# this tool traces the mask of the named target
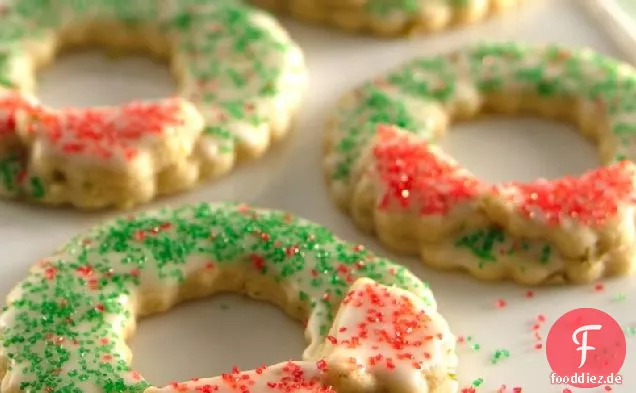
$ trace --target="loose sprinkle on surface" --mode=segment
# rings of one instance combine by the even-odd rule
[[[507,301],[503,299],[498,299],[495,304],[496,308],[505,308],[507,305]]]
[[[490,359],[490,363],[494,365],[499,363],[504,360],[508,359],[510,356],[510,351],[506,349],[497,349],[492,355]]]
[[[480,387],[483,384],[484,380],[483,378],[477,378],[472,382],[472,386],[476,388]]]
[[[619,292],[614,296],[612,300],[615,302],[623,302],[627,300],[627,295],[621,292]]]

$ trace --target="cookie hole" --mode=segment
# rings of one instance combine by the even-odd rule
[[[55,108],[70,107],[83,107],[113,105],[118,105],[135,100],[153,100],[173,95],[176,88],[174,81],[167,66],[148,57],[133,55],[114,58],[107,56],[106,52],[95,49],[78,52],[71,52],[56,59],[48,66],[38,72],[37,94],[45,104]]]
[[[553,179],[568,175],[578,175],[596,167],[601,163],[594,144],[578,133],[576,126],[565,123],[530,117],[498,117],[489,119],[477,119],[453,125],[452,128],[440,142],[443,148],[468,169],[481,178],[491,182],[516,181],[530,182],[540,177]]]
[[[234,365],[243,370],[249,370],[265,364],[273,364],[292,359],[300,360],[305,344],[300,324],[286,315],[281,309],[268,303],[233,294],[220,294],[200,300],[184,303],[166,313],[141,320],[137,331],[129,343],[133,353],[133,366],[153,384],[162,386],[172,381],[183,381],[196,377],[212,377],[231,371]]]

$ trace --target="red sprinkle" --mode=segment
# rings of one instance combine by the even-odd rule
[[[327,370],[327,364],[325,360],[319,360],[316,364],[317,368],[323,372]]]
[[[77,272],[79,276],[86,278],[92,275],[93,273],[93,268],[89,265],[84,265],[76,268],[76,272]]]
[[[253,265],[256,270],[263,271],[265,267],[265,260],[262,256],[254,254],[252,254],[251,256],[250,254],[250,259]]]
[[[55,279],[57,275],[58,271],[57,268],[51,266],[51,267],[46,268],[44,274],[47,280],[51,281]]]
[[[496,307],[499,308],[505,308],[507,304],[507,302],[503,299],[498,299],[496,302]]]
[[[518,207],[518,211],[528,219],[536,219],[537,215],[549,225],[558,226],[565,220],[571,220],[581,225],[593,227],[603,225],[607,220],[618,215],[621,204],[633,204],[636,200],[636,196],[633,178],[636,174],[636,165],[628,161],[622,161],[615,164],[590,171],[579,177],[567,177],[550,181],[541,179],[531,183],[523,184],[516,182],[495,186],[494,192],[511,201]]]
[[[34,105],[25,99],[21,94],[14,91],[3,91],[3,95],[0,99],[0,112],[1,116],[0,127],[0,142],[4,139],[16,137],[16,118],[24,114],[30,117],[34,110]]]
[[[363,245],[355,245],[357,246],[353,246],[355,247],[353,248],[355,252],[361,252],[365,250],[365,246]]]
[[[291,257],[299,253],[300,251],[299,247],[297,246],[291,246],[293,247],[288,247],[286,250],[286,255],[287,257]]]

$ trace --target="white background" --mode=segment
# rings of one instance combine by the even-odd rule
[[[513,39],[539,43],[559,43],[571,46],[589,46],[606,54],[622,57],[599,25],[585,13],[582,0],[542,0],[470,29],[405,41],[389,41],[351,36],[347,34],[293,22],[285,22],[294,37],[305,48],[312,81],[296,132],[264,159],[241,167],[222,181],[204,185],[191,193],[159,201],[152,206],[199,201],[233,200],[284,209],[326,225],[346,239],[366,244],[382,254],[389,255],[374,240],[360,235],[347,218],[334,208],[327,196],[320,167],[320,145],[324,117],[339,94],[363,80],[415,56],[440,53],[472,41]],[[594,306],[612,314],[624,327],[636,326],[631,297],[636,296],[633,278],[606,283],[603,292],[591,287],[537,289],[535,299],[525,299],[526,289],[512,284],[483,284],[463,274],[436,272],[421,266],[416,259],[400,259],[433,287],[442,311],[457,335],[472,336],[481,348],[479,352],[460,344],[460,379],[467,385],[477,377],[485,380],[479,392],[492,393],[502,384],[523,387],[523,393],[560,393],[563,387],[549,385],[550,371],[543,351],[535,349],[531,326],[539,313],[549,318],[546,327],[568,309]],[[235,365],[244,369],[300,357],[303,346],[301,327],[275,308],[230,294],[177,307],[173,312],[143,321],[131,342],[135,366],[154,384],[220,374]],[[541,176],[552,178],[567,174],[578,174],[597,165],[596,150],[569,126],[532,119],[492,119],[455,127],[441,143],[471,170],[490,181],[529,180]],[[39,92],[44,101],[52,106],[116,104],[135,98],[156,98],[170,94],[173,85],[167,70],[142,58],[125,58],[110,63],[97,52],[66,56],[41,74]],[[0,297],[25,275],[28,267],[73,235],[114,213],[82,214],[69,210],[49,209],[0,200]],[[631,355],[623,368],[624,385],[612,391],[623,393],[636,391],[636,376],[625,371],[636,367],[636,356]],[[490,365],[490,357],[497,349],[509,349],[511,357],[497,365]],[[505,299],[507,307],[500,309],[494,306],[498,299]],[[627,295],[623,302],[613,299],[619,294]],[[636,339],[628,339],[628,353]],[[603,392],[602,387],[589,392]]]

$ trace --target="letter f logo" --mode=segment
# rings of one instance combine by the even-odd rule
[[[588,332],[594,330],[598,331],[602,329],[602,325],[585,325],[575,330],[572,335],[572,339],[575,344],[580,345],[577,349],[577,351],[581,351],[581,360],[580,364],[578,368],[582,368],[585,364],[587,359],[587,352],[596,349],[596,348],[587,345],[588,343]],[[582,338],[579,343],[578,336],[581,333]]]

